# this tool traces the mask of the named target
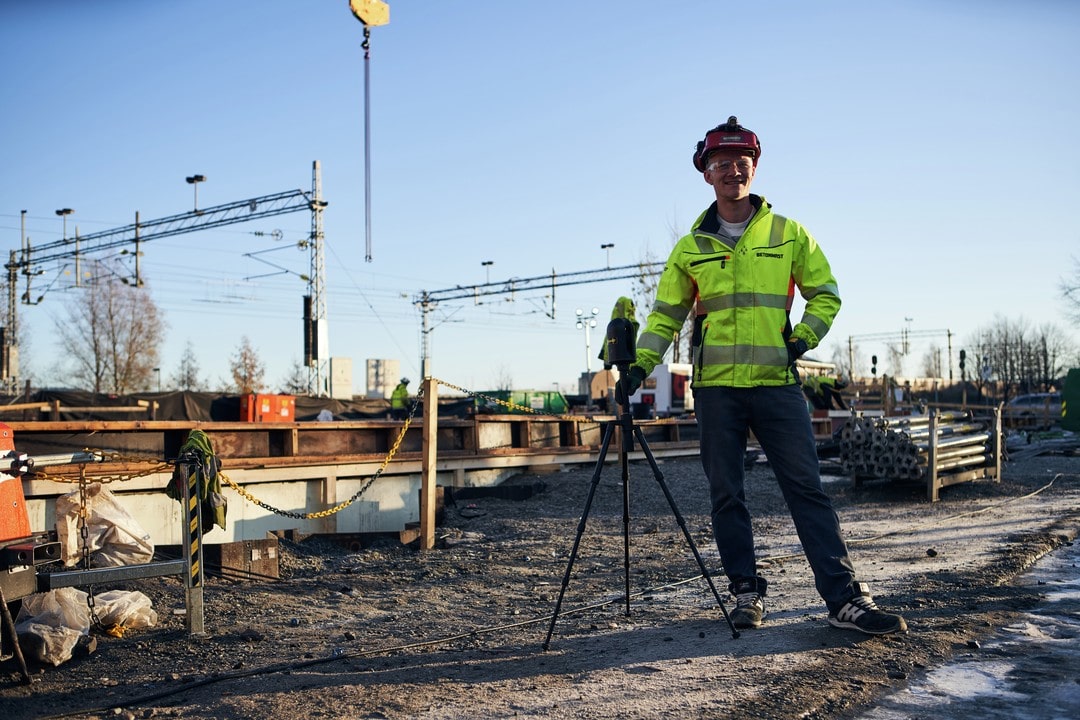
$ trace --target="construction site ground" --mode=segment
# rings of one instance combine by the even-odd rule
[[[185,633],[183,587],[176,577],[124,583],[152,597],[159,624],[117,638],[94,634],[60,667],[32,665],[33,684],[23,684],[13,661],[2,664],[0,703],[5,720],[58,716],[98,718],[509,718],[854,718],[958,654],[979,653],[980,640],[1040,603],[1041,589],[1013,581],[1045,553],[1073,541],[1080,526],[1080,456],[1031,454],[1005,464],[1000,482],[981,480],[945,488],[939,503],[928,503],[924,486],[879,480],[855,486],[845,477],[827,481],[860,578],[870,582],[880,606],[905,614],[910,633],[874,638],[831,627],[769,465],[756,463],[747,473],[761,572],[770,582],[765,625],[734,638],[648,463],[629,465],[630,613],[624,604],[623,483],[620,465],[580,466],[556,473],[515,476],[497,496],[451,499],[438,528],[438,549],[424,552],[390,538],[368,538],[360,549],[319,537],[280,543],[280,580],[208,579],[205,594],[208,638]],[[728,608],[731,604],[709,527],[707,486],[696,458],[662,462],[663,478]],[[593,477],[597,491],[548,650],[543,647]]]

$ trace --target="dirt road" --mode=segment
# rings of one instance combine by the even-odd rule
[[[931,505],[917,486],[872,481],[854,489],[846,479],[828,483],[858,571],[871,584],[880,605],[904,613],[912,630],[906,635],[872,638],[830,627],[771,471],[764,464],[751,469],[748,484],[759,554],[770,588],[765,626],[734,639],[649,467],[635,464],[630,468],[631,604],[625,614],[621,474],[616,463],[604,469],[548,651],[542,648],[595,468],[515,478],[526,499],[460,498],[446,509],[437,550],[423,553],[387,539],[355,552],[317,538],[282,545],[282,579],[274,583],[210,579],[206,591],[208,639],[188,638],[174,609],[183,608],[183,590],[173,578],[127,584],[152,596],[161,624],[117,638],[98,637],[96,650],[55,668],[36,669],[32,686],[21,685],[11,663],[0,678],[0,714],[9,720],[52,716],[190,718],[605,718],[843,718],[867,709],[881,696],[962,651],[1040,600],[1032,589],[1011,586],[1009,581],[1047,551],[1074,539],[1080,526],[1080,457],[1042,456],[1006,465],[1001,482],[980,481],[945,489],[940,502]],[[720,571],[708,528],[706,488],[696,459],[662,463],[664,477],[711,574]]]

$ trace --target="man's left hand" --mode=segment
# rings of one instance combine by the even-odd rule
[[[635,365],[630,367],[625,378],[620,378],[616,385],[616,402],[625,408],[629,402],[629,397],[636,393],[643,383],[646,376],[644,369]]]
[[[801,338],[790,338],[787,343],[787,347],[789,358],[789,362],[793,364],[796,360],[804,355],[809,349],[806,341]]]

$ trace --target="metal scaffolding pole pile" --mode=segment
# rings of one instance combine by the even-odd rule
[[[989,421],[974,420],[968,412],[938,412],[934,423],[933,416],[870,417],[852,417],[840,432],[840,461],[843,474],[859,477],[922,480],[932,473],[950,472],[995,463],[992,425]],[[936,432],[931,436],[932,424]]]

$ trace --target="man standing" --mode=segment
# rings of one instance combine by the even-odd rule
[[[655,306],[637,343],[637,361],[629,368],[625,391],[631,396],[660,361],[691,311],[695,311],[693,390],[701,440],[701,458],[710,486],[713,532],[736,605],[730,616],[736,628],[757,628],[763,619],[767,580],[757,573],[751,519],[744,492],[744,460],[748,431],[752,431],[764,451],[780,485],[832,625],[878,635],[908,630],[904,618],[878,609],[865,583],[857,582],[836,514],[822,487],[813,431],[794,361],[821,342],[841,306],[837,284],[823,251],[801,224],[772,212],[769,202],[749,192],[762,151],[759,139],[732,116],[698,142],[692,161],[717,198],[672,250],[658,285]],[[792,328],[789,316],[796,286],[807,304],[800,321]]]
[[[408,378],[402,377],[399,383],[392,392],[391,399],[391,418],[397,420],[403,420],[407,418],[408,412],[408,405],[409,395],[407,387],[410,382]]]

